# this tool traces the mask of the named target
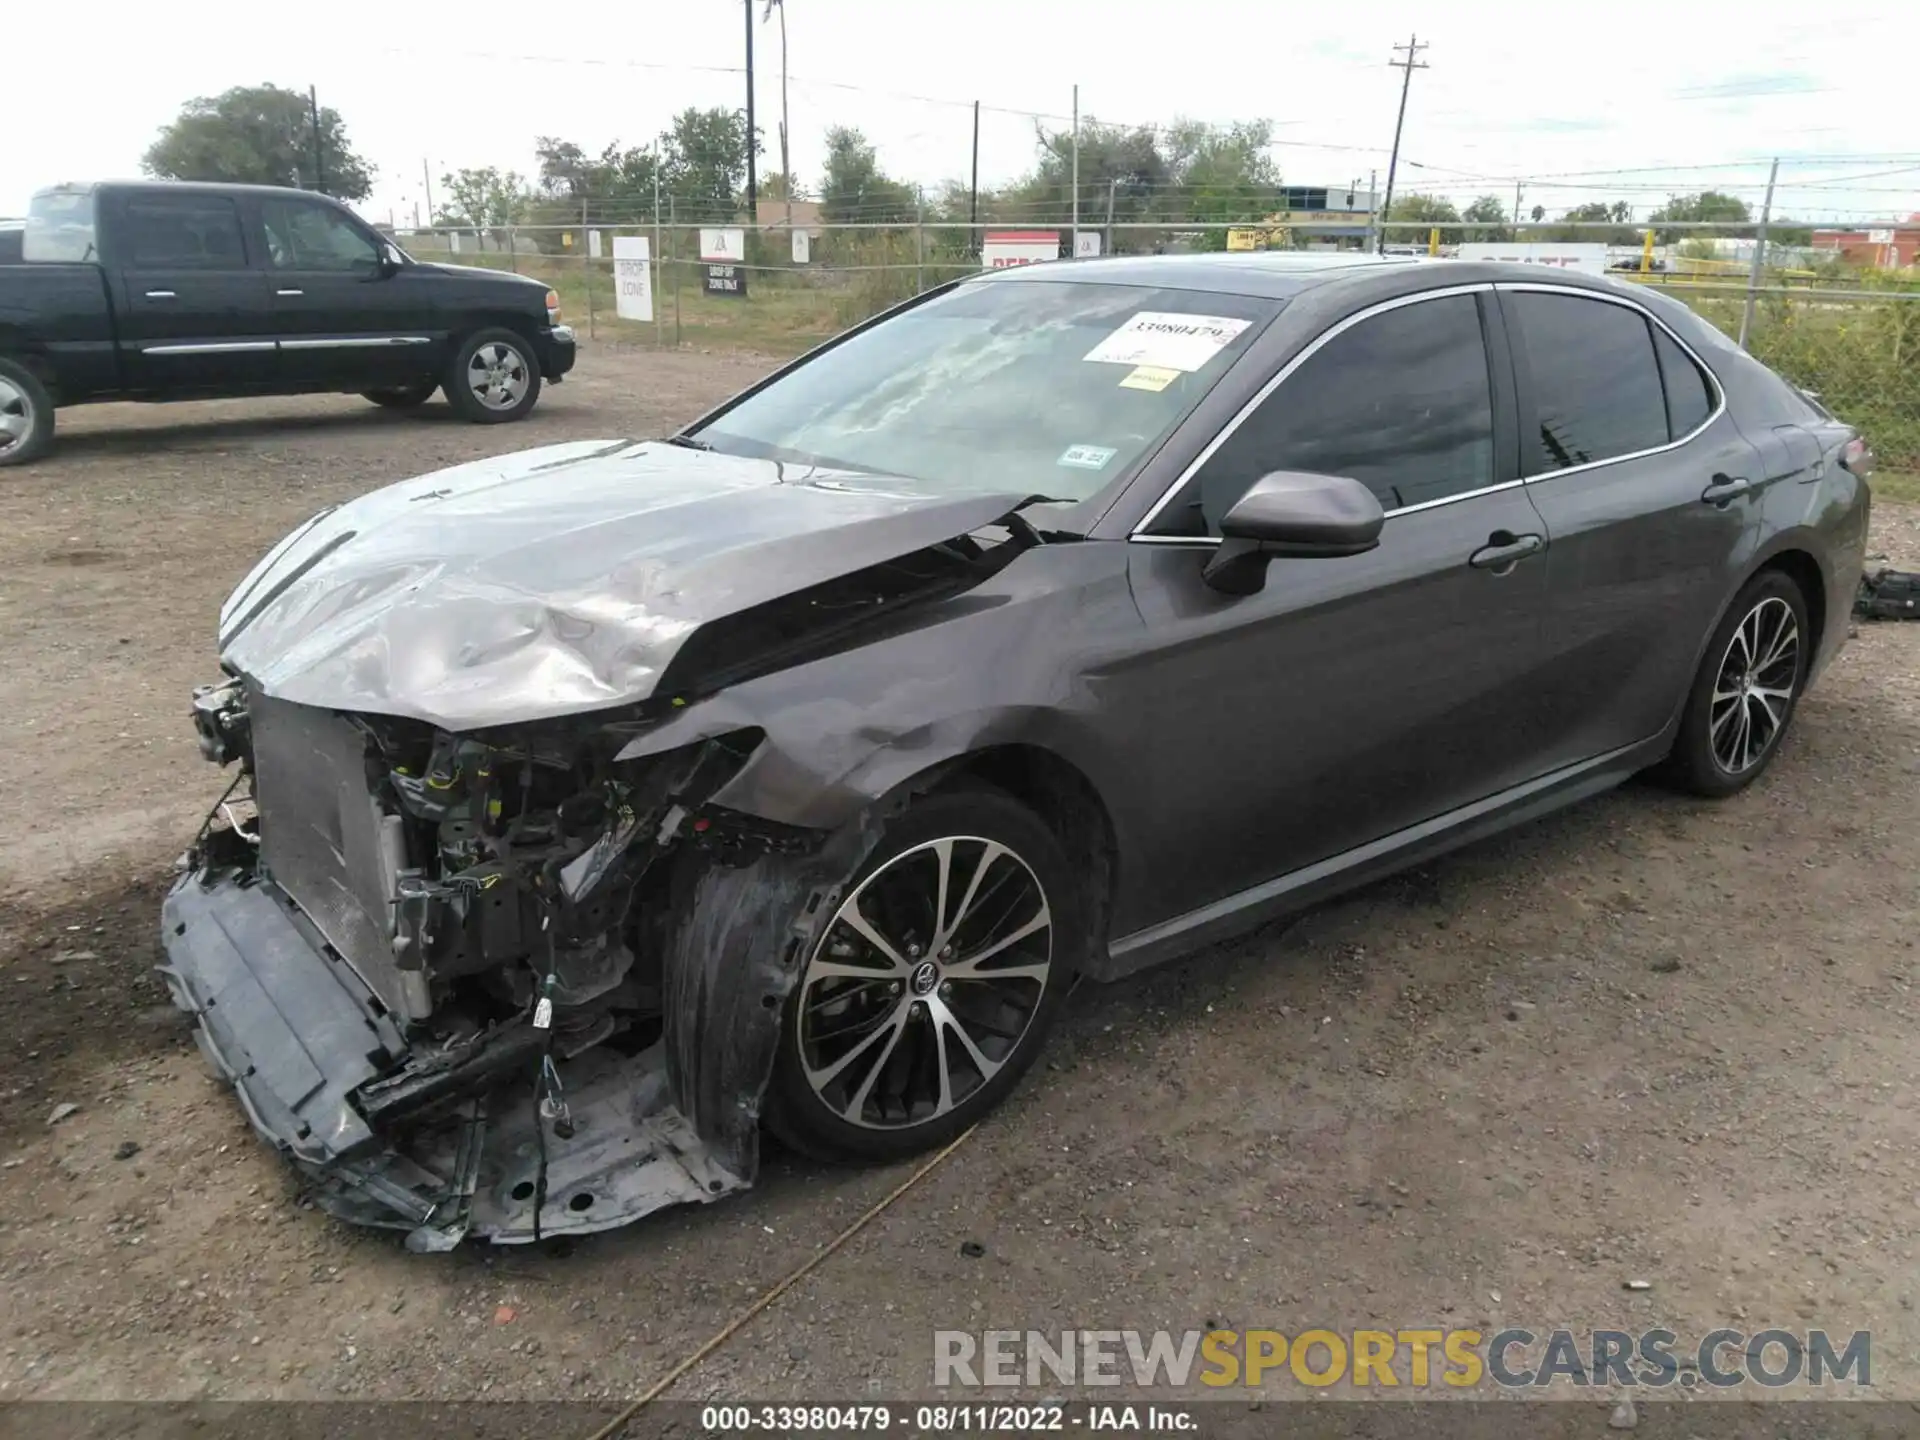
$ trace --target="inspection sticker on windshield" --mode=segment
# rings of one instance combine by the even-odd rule
[[[1162,312],[1138,312],[1084,356],[1084,361],[1159,367],[1185,372],[1197,371],[1248,327],[1251,322],[1235,318]]]
[[[1059,466],[1097,470],[1103,469],[1114,457],[1117,452],[1113,448],[1082,444],[1077,444],[1068,447],[1056,461]]]
[[[1119,387],[1158,392],[1162,391],[1179,378],[1181,371],[1164,367],[1141,365],[1128,372],[1119,382]]]

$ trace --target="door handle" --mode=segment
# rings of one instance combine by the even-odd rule
[[[277,290],[276,295],[284,297],[298,297],[304,294],[303,290],[295,288],[283,288]]]
[[[1713,481],[1701,494],[1701,501],[1723,509],[1734,500],[1747,494],[1752,488],[1751,482],[1745,477],[1729,477],[1723,474],[1715,474]]]
[[[149,290],[145,292],[145,298],[154,299],[171,299],[176,298],[176,292],[169,290]]]
[[[1546,547],[1543,537],[1537,534],[1516,535],[1506,531],[1497,531],[1489,536],[1488,543],[1471,554],[1468,561],[1470,566],[1500,575],[1508,574],[1520,561],[1540,553]]]

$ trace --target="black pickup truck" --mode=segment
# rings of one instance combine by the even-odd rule
[[[575,364],[574,332],[560,322],[557,296],[541,281],[490,270],[418,262],[339,203],[311,192],[255,186],[148,182],[59,186],[34,194],[24,225],[0,233],[0,466],[28,462],[50,445],[55,407],[105,400],[163,401],[324,392],[357,393],[384,407],[418,407],[439,388],[457,413],[480,424],[520,419],[532,409],[544,380],[559,381]]]

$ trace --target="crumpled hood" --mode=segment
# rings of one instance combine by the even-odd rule
[[[703,623],[992,524],[1023,501],[1019,493],[930,498],[884,477],[727,456],[655,442],[577,441],[468,464],[396,484],[315,516],[271,551],[233,592],[220,613],[222,661],[268,695],[296,703],[417,718],[456,731],[587,711],[647,698],[679,646]]]

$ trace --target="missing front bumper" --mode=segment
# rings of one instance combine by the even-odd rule
[[[172,889],[162,909],[163,970],[176,1004],[195,1017],[200,1048],[237,1093],[253,1127],[311,1180],[319,1204],[350,1222],[407,1230],[412,1249],[446,1249],[468,1234],[504,1244],[612,1228],[672,1204],[710,1200],[746,1187],[752,1180],[721,1164],[671,1102],[663,1046],[628,1056],[593,1050],[568,1063],[565,1073],[573,1133],[545,1135],[545,1202],[535,1214],[541,1169],[541,1137],[530,1069],[515,1069],[428,1119],[389,1127],[367,1122],[365,1091],[415,1058],[399,1023],[289,899],[271,883],[230,871],[186,875]]]

